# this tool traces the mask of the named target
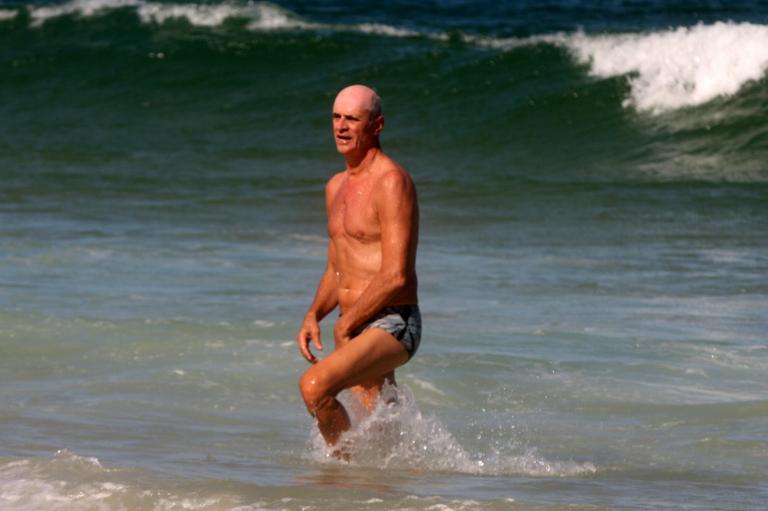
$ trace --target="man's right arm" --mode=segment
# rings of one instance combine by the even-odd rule
[[[328,261],[325,272],[321,278],[313,301],[306,314],[301,328],[296,338],[300,351],[307,361],[314,364],[318,361],[309,348],[309,344],[312,340],[318,350],[323,350],[319,322],[338,305],[338,280],[336,276],[334,261],[335,257],[333,242],[329,240]]]
[[[296,338],[300,350],[305,359],[313,365],[318,360],[308,347],[311,340],[319,351],[323,349],[319,322],[338,305],[338,278],[336,274],[336,256],[333,241],[329,239],[327,263],[325,271],[319,282],[312,304],[305,315],[302,326]],[[342,172],[330,179],[325,189],[326,211],[329,218],[332,202],[338,192],[341,181]]]

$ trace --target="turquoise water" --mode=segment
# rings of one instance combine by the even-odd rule
[[[0,451],[0,508],[4,510],[437,510],[650,509],[759,510],[768,498],[768,123],[768,12],[758,3],[631,3],[436,2],[428,8],[411,2],[341,4],[337,2],[204,3],[92,0],[63,3],[0,2]],[[385,100],[384,149],[412,172],[419,192],[422,222],[418,267],[425,336],[418,355],[398,373],[402,405],[363,417],[346,396],[357,424],[349,439],[358,447],[349,465],[330,460],[299,398],[296,382],[305,366],[292,340],[322,270],[326,251],[322,184],[343,165],[331,145],[329,111],[335,91],[353,81],[375,85]]]

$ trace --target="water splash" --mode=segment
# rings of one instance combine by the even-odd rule
[[[338,461],[315,427],[311,438],[309,456],[312,460],[322,463],[347,463],[356,466],[458,473],[482,475],[516,475],[568,477],[596,473],[595,464],[570,461],[553,461],[540,456],[535,448],[525,447],[514,438],[495,442],[483,449],[473,452],[464,447],[436,417],[424,415],[417,406],[412,391],[402,384],[397,387],[385,386],[373,411],[369,415],[349,392],[342,393],[339,398],[348,410],[352,424],[351,430],[343,434],[340,440],[349,456],[348,461]]]

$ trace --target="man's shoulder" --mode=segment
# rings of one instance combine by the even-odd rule
[[[341,185],[345,177],[346,173],[345,171],[340,171],[335,174],[330,178],[326,184],[325,189],[327,194],[333,194]]]
[[[415,203],[417,199],[416,194],[415,186],[411,177],[407,170],[393,160],[389,160],[379,168],[376,182],[373,188],[373,201],[377,209],[393,204],[404,204]]]
[[[382,189],[400,189],[413,187],[413,181],[409,172],[401,165],[390,158],[386,157],[378,171],[377,188]]]

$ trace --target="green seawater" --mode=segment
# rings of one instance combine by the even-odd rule
[[[0,508],[4,510],[617,510],[759,510],[768,498],[768,147],[765,8],[755,1],[736,6],[707,2],[629,4],[625,3],[437,2],[429,8],[409,2],[343,4],[335,2],[201,3],[96,0],[89,2],[0,3]],[[342,397],[354,415],[356,453],[348,465],[330,458],[299,398],[297,380],[305,366],[292,340],[326,261],[323,184],[344,165],[331,146],[330,106],[337,89],[358,81],[376,86],[385,101],[384,149],[412,173],[419,193],[422,221],[418,265],[424,336],[418,355],[398,372],[400,403],[365,417],[348,395]],[[332,344],[332,316],[323,325],[327,351]],[[707,86],[716,88],[714,98],[698,99]],[[703,68],[721,60],[728,68]]]

